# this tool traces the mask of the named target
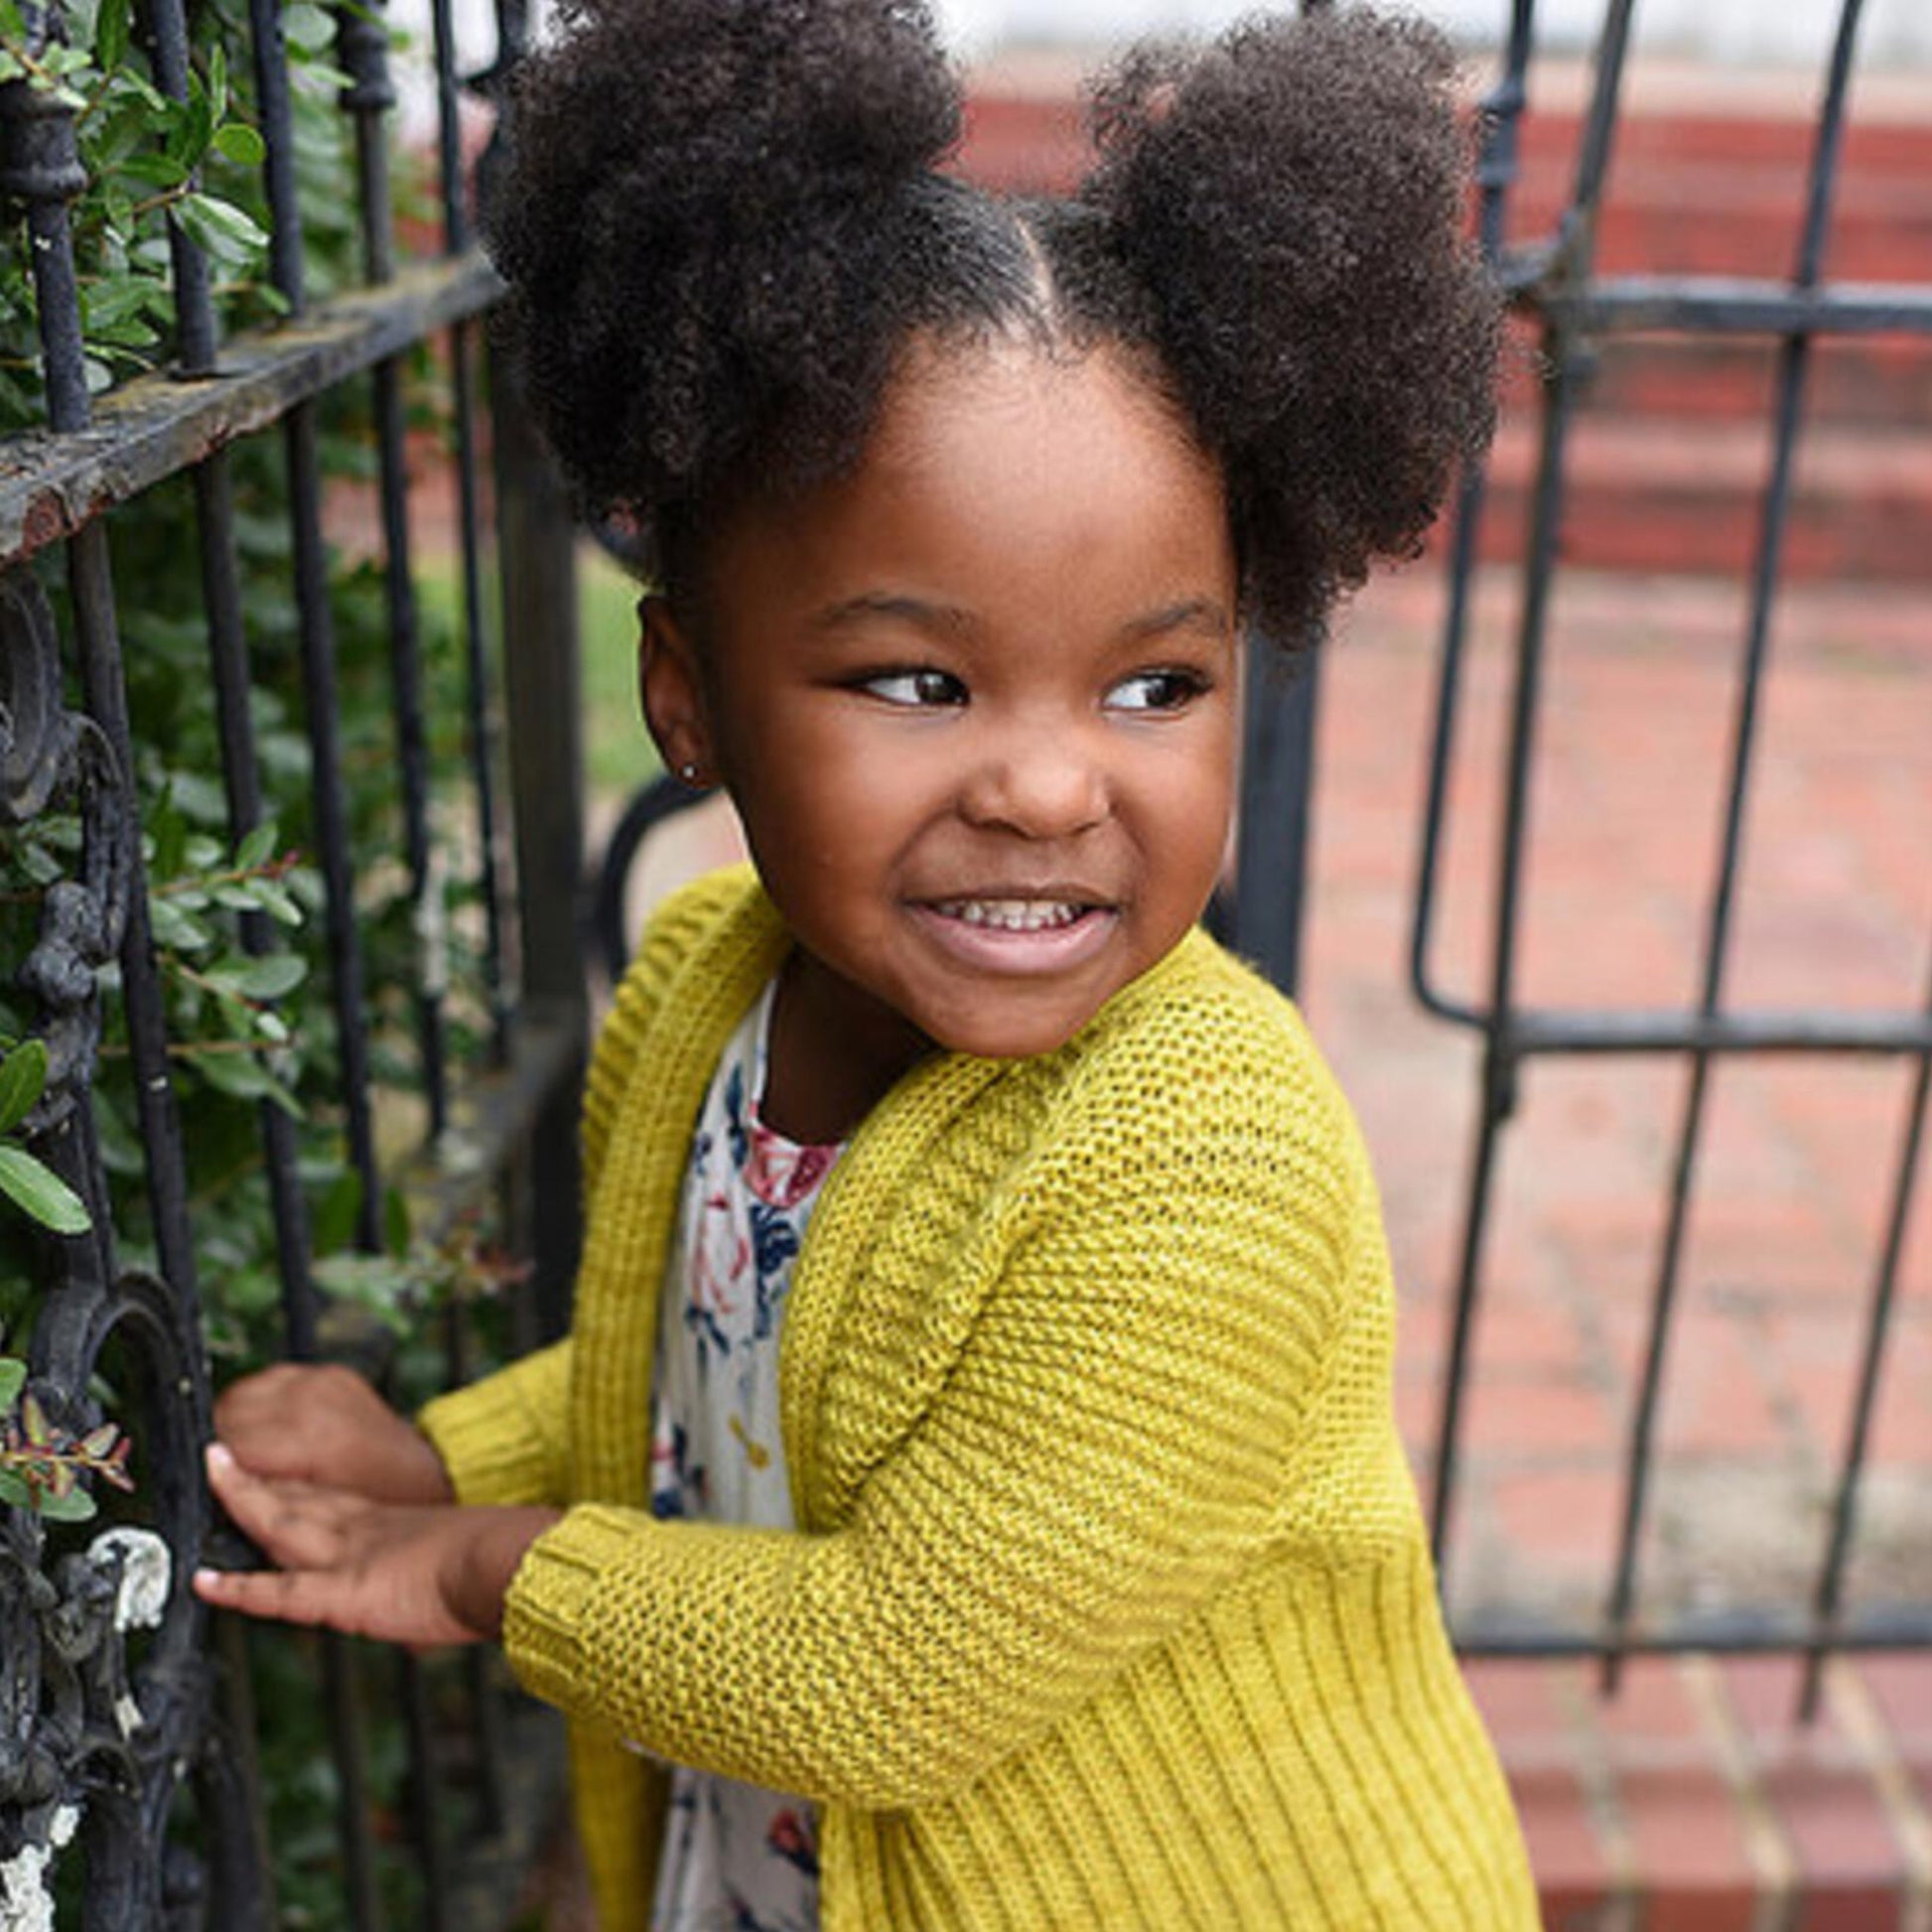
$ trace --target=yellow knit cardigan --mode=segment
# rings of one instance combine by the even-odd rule
[[[661,1777],[622,1743],[819,1801],[824,1932],[1095,1928],[1418,1928],[1533,1932],[1537,1908],[1508,1795],[1443,1634],[1421,1521],[1390,1414],[1391,1287],[1373,1184],[1352,1118],[1290,1006],[1198,932],[1110,1003],[1068,1046],[1031,1061],[935,1055],[908,1073],[860,1128],[814,1212],[789,1298],[781,1346],[781,1411],[797,1532],[654,1521],[646,1510],[649,1392],[660,1281],[693,1119],[728,1034],[785,953],[785,929],[748,873],[700,881],[659,913],[600,1039],[585,1103],[589,1219],[572,1339],[430,1407],[423,1420],[467,1502],[549,1501],[570,1507],[521,1564],[506,1604],[504,1646],[522,1682],[572,1716],[576,1804],[607,1932],[643,1932],[660,1824]]]

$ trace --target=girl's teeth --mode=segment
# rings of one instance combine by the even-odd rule
[[[1080,908],[1069,903],[1027,900],[968,900],[947,902],[939,909],[967,923],[1015,931],[1033,931],[1068,924],[1078,917]]]

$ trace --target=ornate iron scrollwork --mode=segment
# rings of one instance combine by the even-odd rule
[[[94,1077],[99,1034],[96,1005],[97,974],[118,951],[125,914],[131,828],[125,790],[107,738],[91,720],[63,709],[59,635],[45,593],[24,568],[0,578],[0,825],[24,827],[54,806],[71,806],[82,829],[80,877],[56,883],[46,892],[39,940],[18,972],[18,983],[39,1001],[50,1064],[46,1090],[26,1128],[35,1136],[62,1127],[90,1087]]]
[[[87,1391],[111,1337],[127,1423],[140,1437],[140,1498],[147,1527],[113,1527],[63,1551],[55,1539],[74,1536],[20,1508],[0,1513],[0,1932],[52,1932],[51,1873],[76,1831],[84,1834],[88,1925],[186,1929],[203,1925],[207,1883],[200,1863],[168,1839],[168,1816],[185,1777],[200,1781],[222,1907],[259,1897],[259,1878],[208,1803],[228,1775],[213,1719],[205,1612],[186,1585],[207,1529],[199,1453],[207,1432],[207,1392],[199,1334],[170,1286],[156,1275],[116,1267],[87,1099],[100,1048],[99,973],[120,947],[130,887],[133,826],[128,790],[106,736],[89,720],[63,708],[59,633],[48,600],[26,570],[0,579],[0,826],[23,828],[55,811],[72,813],[81,828],[75,872],[45,889],[37,940],[16,978],[33,999],[50,1065],[45,1093],[24,1126],[30,1146],[91,1205],[94,1233],[49,1242],[48,1289],[33,1331],[31,1391],[56,1430],[77,1437],[101,1420]],[[131,1658],[128,1633],[148,1632]]]

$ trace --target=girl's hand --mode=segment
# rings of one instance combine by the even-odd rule
[[[383,1503],[423,1505],[453,1502],[455,1497],[441,1459],[426,1438],[392,1410],[360,1375],[341,1366],[281,1364],[243,1378],[224,1391],[214,1405],[214,1434],[240,1463],[257,1475],[326,1486]]]
[[[209,1485],[238,1527],[280,1567],[268,1573],[196,1572],[195,1589],[210,1605],[419,1647],[492,1640],[500,1634],[504,1592],[527,1547],[560,1516],[555,1509],[387,1504],[339,1488],[293,1479],[264,1478],[246,1468],[219,1443],[207,1452]]]

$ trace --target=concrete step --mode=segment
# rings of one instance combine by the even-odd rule
[[[1773,445],[1767,420],[1718,421],[1612,414],[1588,408],[1577,418],[1566,457],[1567,484],[1560,553],[1566,563],[1599,569],[1735,576],[1750,569]],[[1932,436],[1921,430],[1821,425],[1807,429],[1798,445],[1784,566],[1787,577],[1905,584],[1932,580]],[[1515,561],[1523,555],[1529,494],[1538,459],[1540,430],[1531,412],[1518,409],[1506,415],[1492,457],[1481,554],[1493,561]]]

